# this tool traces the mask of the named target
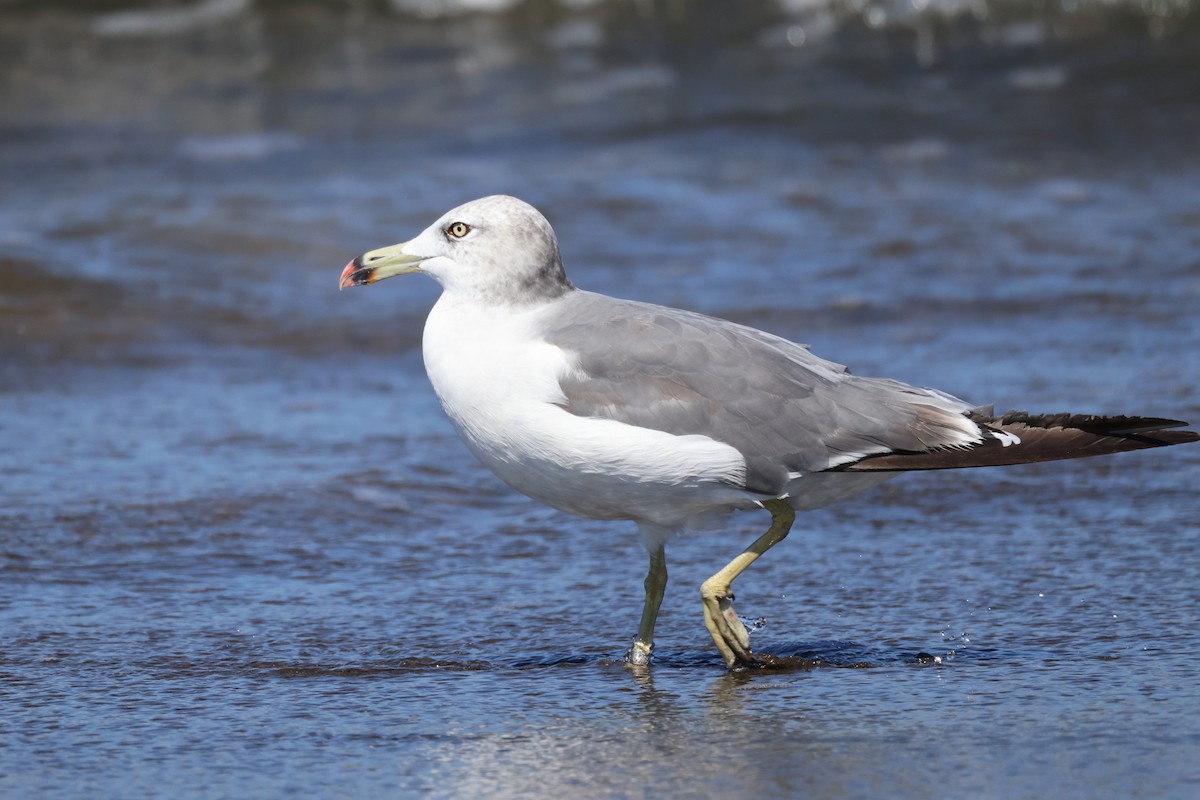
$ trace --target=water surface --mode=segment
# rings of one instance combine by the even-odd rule
[[[1191,8],[1036,10],[996,3],[963,13],[755,5],[733,24],[717,5],[679,10],[527,3],[447,16],[410,2],[329,4],[214,1],[176,5],[13,3],[0,15],[0,790],[5,797],[430,796],[930,796],[1191,797],[1199,792],[1200,446],[1022,468],[904,476],[849,503],[802,516],[790,538],[737,582],[738,608],[765,621],[754,646],[811,666],[779,672],[726,674],[701,625],[696,587],[766,525],[754,514],[674,542],[653,670],[636,675],[620,663],[636,625],[645,558],[631,525],[575,520],[512,493],[473,461],[442,416],[420,366],[419,331],[437,288],[417,278],[337,294],[340,266],[359,252],[410,237],[452,205],[492,191],[518,194],[543,208],[557,229],[570,276],[583,288],[714,313],[797,339],[862,374],[884,374],[1002,408],[1200,417],[1200,162],[1200,93]]]

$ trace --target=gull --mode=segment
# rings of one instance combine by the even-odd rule
[[[764,509],[772,515],[768,530],[700,586],[704,624],[728,669],[771,664],[772,658],[751,650],[748,630],[732,607],[731,584],[749,565],[788,535],[797,513],[845,499],[904,471],[1019,464],[1103,454],[1197,441],[1197,432],[1174,430],[1188,423],[1151,417],[1063,414],[995,413],[937,390],[852,374],[846,367],[815,356],[807,347],[753,328],[679,309],[620,299],[577,289],[566,276],[553,228],[536,208],[512,196],[493,195],[456,207],[408,242],[366,252],[345,266],[338,283],[342,289],[419,271],[437,280],[443,289],[423,328],[425,370],[445,412],[470,451],[508,486],[551,507],[585,518],[634,521],[650,558],[642,614],[627,663],[650,664],[655,624],[667,582],[665,546],[672,534],[736,510]]]

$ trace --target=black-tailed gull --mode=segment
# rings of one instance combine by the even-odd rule
[[[769,530],[701,586],[705,625],[728,667],[763,663],[750,649],[748,632],[732,608],[730,584],[752,562],[787,535],[796,511],[823,506],[873,486],[900,471],[1012,464],[1079,457],[1196,441],[1196,432],[1168,430],[1187,423],[1166,419],[1120,416],[996,414],[941,392],[885,379],[860,377],[811,353],[805,346],[744,326],[682,310],[603,296],[575,288],[564,273],[554,230],[539,211],[512,196],[489,196],[455,208],[409,242],[364,253],[343,269],[340,287],[368,284],[396,275],[423,271],[444,288],[426,321],[422,346],[427,373],[446,413],[471,451],[503,481],[524,494],[566,512],[590,518],[634,520],[650,556],[643,613],[627,661],[644,665],[650,660],[655,622],[667,580],[664,546],[672,532],[729,510],[763,508],[773,515]]]

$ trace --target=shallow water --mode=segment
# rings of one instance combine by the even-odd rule
[[[1200,706],[1194,655],[1200,648],[1200,446],[1020,468],[903,476],[856,500],[801,517],[794,534],[737,582],[739,610],[766,619],[755,648],[795,658],[797,669],[726,675],[701,626],[696,587],[766,524],[754,514],[674,542],[654,668],[637,675],[619,662],[636,625],[645,558],[632,526],[572,519],[511,493],[471,459],[443,418],[420,367],[419,328],[437,289],[418,278],[337,294],[339,268],[357,252],[410,237],[452,204],[492,191],[519,194],[548,212],[575,283],[593,290],[701,310],[794,337],[863,374],[884,374],[1002,407],[1200,418],[1200,177],[1194,13],[1047,15],[996,4],[984,20],[915,15],[866,27],[851,14],[757,6],[731,26],[704,6],[689,13],[531,3],[493,14],[410,16],[410,4],[209,2],[123,15],[120,3],[84,14],[67,3],[12,3],[0,16],[0,788],[5,797],[125,796],[707,796],[755,793],[820,797],[929,795],[1186,797],[1200,793]]]

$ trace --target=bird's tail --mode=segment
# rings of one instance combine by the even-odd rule
[[[1200,432],[1173,429],[1188,426],[1186,422],[1152,417],[1076,415],[1066,413],[1037,415],[1015,410],[997,417],[988,410],[977,410],[970,415],[984,434],[982,442],[968,446],[920,451],[897,451],[870,456],[838,468],[845,471],[901,471],[1009,465],[1076,458],[1199,441]]]

